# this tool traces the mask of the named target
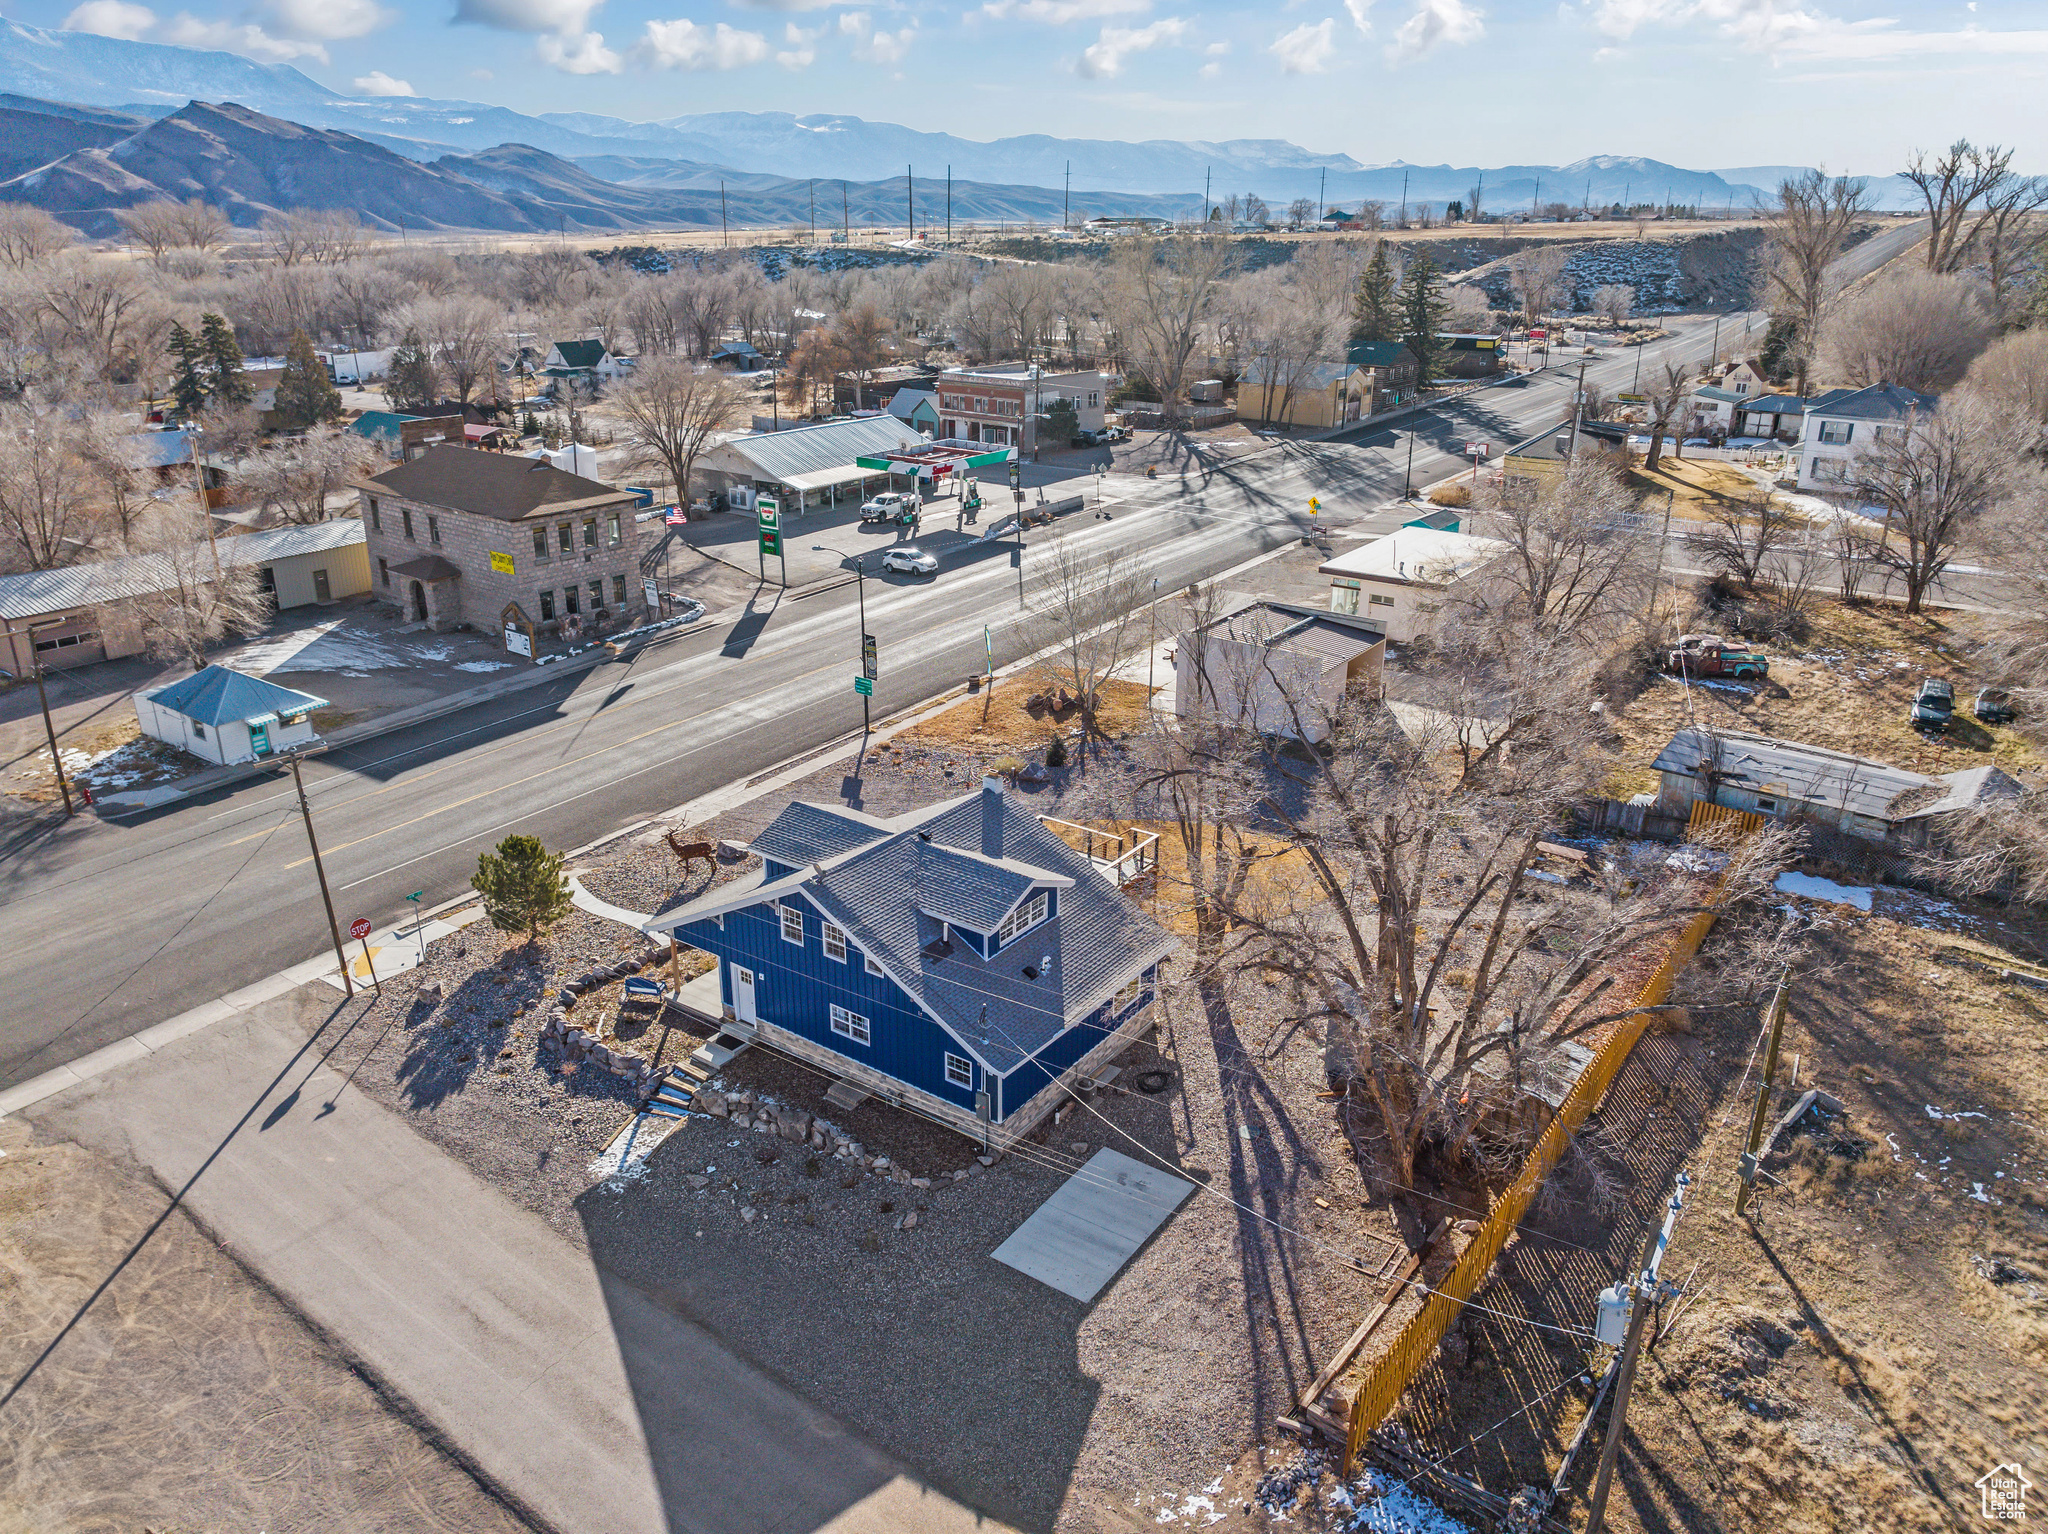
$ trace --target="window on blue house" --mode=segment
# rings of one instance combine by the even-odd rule
[[[802,911],[792,906],[779,904],[780,923],[781,935],[785,941],[801,945],[804,938],[804,921]]]
[[[1140,975],[1128,983],[1112,1000],[1111,1008],[1112,1014],[1121,1014],[1138,1000],[1144,989],[1144,976]]]
[[[997,931],[997,948],[1004,947],[1027,931],[1046,920],[1049,909],[1049,897],[1046,891],[1040,891],[1032,897],[1018,906],[1003,922]]]
[[[871,1032],[869,1019],[833,1003],[830,1007],[830,1026],[833,1033],[865,1046],[871,1043]]]
[[[944,1057],[945,1078],[949,1084],[964,1088],[971,1088],[973,1084],[972,1064],[969,1060],[947,1052]]]
[[[843,964],[847,959],[847,943],[845,931],[833,924],[828,922],[823,924],[822,933],[822,942],[823,950],[827,957]]]
[[[867,975],[882,976],[884,971],[877,961],[871,956],[864,954],[864,964]]]

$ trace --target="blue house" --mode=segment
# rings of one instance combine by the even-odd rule
[[[744,877],[652,918],[643,930],[716,956],[727,1028],[804,1059],[878,1097],[932,1116],[977,1139],[1003,1144],[1024,1134],[1066,1097],[1055,1083],[1099,1070],[1128,1045],[1148,1019],[1159,962],[1178,945],[1091,862],[1007,798],[999,782],[987,779],[979,792],[887,821],[834,805],[793,802],[751,844],[763,865]]]

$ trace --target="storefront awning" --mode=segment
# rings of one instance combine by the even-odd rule
[[[789,490],[806,493],[872,478],[877,473],[888,473],[891,467],[885,460],[877,467],[864,460],[858,460],[854,465],[791,475],[781,481]]]

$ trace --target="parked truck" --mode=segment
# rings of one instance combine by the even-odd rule
[[[1665,657],[1666,670],[1689,678],[1712,679],[1764,680],[1769,674],[1769,659],[1762,654],[1736,645],[1718,635],[1684,635]]]

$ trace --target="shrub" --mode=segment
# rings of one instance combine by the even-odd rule
[[[537,838],[515,834],[504,839],[493,853],[481,854],[472,884],[482,898],[486,915],[497,930],[526,935],[529,946],[537,942],[547,928],[571,913],[572,902],[563,872],[564,857],[549,852]]]
[[[988,762],[984,770],[987,775],[1000,776],[1014,783],[1026,765],[1024,759],[1015,755],[1006,755]]]
[[[1063,735],[1055,734],[1050,740],[1046,753],[1046,765],[1050,768],[1061,768],[1067,765],[1068,755],[1065,741]]]
[[[1462,482],[1454,482],[1439,486],[1429,494],[1428,499],[1433,504],[1445,507],[1468,507],[1471,503],[1472,497],[1469,485]]]

